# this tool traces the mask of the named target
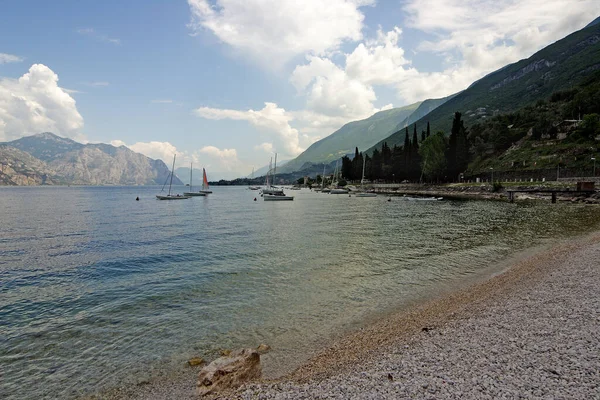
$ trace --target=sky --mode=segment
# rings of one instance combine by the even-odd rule
[[[210,179],[242,177],[267,164],[277,151],[279,160],[292,159],[316,141],[332,133],[348,122],[368,117],[378,111],[455,93],[492,71],[523,58],[581,28],[600,15],[600,0],[587,0],[163,0],[43,1],[1,0],[0,13],[0,142],[47,131],[85,143],[101,142],[122,145],[171,165],[175,153],[178,166],[206,167]]]

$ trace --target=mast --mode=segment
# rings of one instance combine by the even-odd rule
[[[277,154],[276,152],[275,155],[275,161],[274,166],[273,179],[273,183],[275,183],[276,168]]]
[[[190,163],[190,181],[189,188],[190,192],[194,191],[192,189],[192,163]]]
[[[172,195],[171,194],[171,190],[172,182],[174,171],[174,167],[176,154],[174,154],[174,159],[172,168],[171,173],[170,183],[169,187],[169,191],[168,196]]]
[[[363,165],[361,181],[361,186],[362,186],[364,182],[365,168],[366,161],[366,157],[363,157]]]

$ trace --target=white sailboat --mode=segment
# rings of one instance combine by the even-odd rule
[[[271,168],[272,162],[270,161],[269,165],[269,169],[266,175],[265,188],[262,189],[262,195],[276,195],[280,196],[284,195],[283,190],[276,187],[272,185],[271,180],[274,181],[274,177],[276,172],[276,168],[277,152],[275,155],[275,162],[273,171]]]
[[[190,163],[190,179],[189,188],[190,188],[189,192],[184,192],[184,195],[187,196],[206,196],[206,193],[204,193],[201,191],[197,192],[193,192],[192,189],[192,163]]]
[[[336,167],[335,169],[334,176],[332,179],[330,194],[346,194],[349,192],[348,189],[344,188],[338,186],[340,173],[339,172],[338,165],[339,161],[336,161]]]
[[[364,177],[365,173],[366,157],[363,157],[363,165],[361,181],[361,192],[357,193],[354,197],[377,197],[377,193],[366,192],[364,188]]]
[[[205,169],[203,167],[203,179],[202,188],[199,192],[206,194],[209,194],[213,192],[209,189],[209,185]]]
[[[266,188],[262,192],[264,201],[293,201],[294,197],[285,195],[282,189],[276,188],[270,185],[269,177],[271,172],[270,167],[266,177]],[[275,154],[275,164],[272,177],[273,181],[276,171],[276,166],[277,154]]]
[[[156,195],[157,199],[160,200],[175,200],[188,199],[191,197],[184,195],[172,195],[171,193],[172,181],[174,173],[174,169],[175,159],[176,155],[174,155],[173,165],[172,169],[170,173],[170,179],[168,195],[166,196],[160,195]]]
[[[249,186],[248,188],[251,190],[258,190],[261,188],[258,186]],[[252,172],[251,177],[252,181],[254,178],[254,166]]]

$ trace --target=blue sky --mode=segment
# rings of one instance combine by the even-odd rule
[[[0,5],[0,141],[10,140],[47,130],[75,140],[123,145],[168,163],[177,152],[179,165],[207,166],[210,178],[243,176],[266,163],[275,151],[280,159],[291,159],[311,144],[350,121],[365,118],[379,110],[455,93],[489,72],[520,59],[582,27],[600,14],[600,2],[593,0],[525,0],[521,1],[445,0],[327,0],[178,0],[32,1],[4,0]]]

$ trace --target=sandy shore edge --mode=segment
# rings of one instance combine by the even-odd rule
[[[600,232],[596,231],[585,236],[554,243],[544,250],[536,252],[517,261],[502,273],[458,291],[416,306],[407,311],[399,312],[348,335],[323,351],[292,373],[276,380],[267,380],[238,390],[234,392],[224,393],[214,398],[248,398],[248,393],[260,393],[263,388],[279,388],[283,382],[296,387],[310,386],[333,377],[338,377],[347,374],[356,374],[356,367],[366,363],[379,363],[385,354],[391,350],[415,345],[425,338],[449,324],[453,323],[459,324],[480,314],[492,303],[500,299],[510,299],[515,291],[536,287],[540,281],[557,271],[557,266],[563,266],[567,263],[573,263],[569,259],[584,251],[600,244]],[[600,271],[600,259],[596,267]]]
[[[237,390],[221,393],[212,397],[221,399],[238,398],[252,398],[263,391],[272,391],[264,398],[273,398],[273,388],[279,388],[283,386],[305,386],[313,387],[320,382],[347,374],[356,373],[356,366],[368,363],[377,363],[388,350],[416,345],[424,338],[450,324],[455,323],[459,324],[479,314],[497,299],[510,297],[514,291],[532,286],[553,272],[557,265],[565,262],[566,256],[575,254],[587,248],[600,245],[600,230],[584,236],[561,241],[534,250],[529,254],[522,253],[520,257],[509,260],[508,267],[502,272],[486,280],[414,306],[375,321],[361,329],[346,335],[318,353],[307,362],[291,373],[279,378],[253,382]],[[177,381],[167,382],[132,388],[100,396],[91,396],[95,399],[198,399],[193,390],[198,369],[190,369],[190,374]],[[306,392],[301,397],[307,398]]]

